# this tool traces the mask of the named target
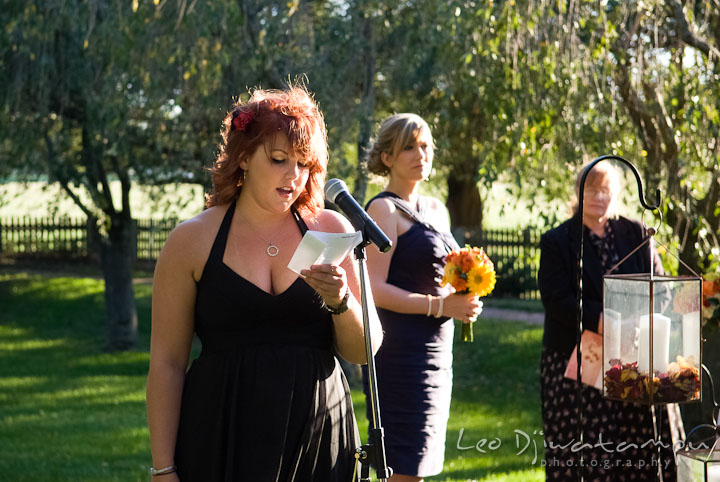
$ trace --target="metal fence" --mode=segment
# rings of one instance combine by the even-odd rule
[[[497,281],[492,296],[499,297],[515,297],[523,299],[540,299],[537,283],[537,273],[540,257],[539,242],[542,231],[532,228],[523,229],[485,229],[479,232],[472,232],[462,231],[454,233],[456,238],[469,245],[483,248],[495,266]]]
[[[480,232],[455,231],[456,238],[470,245],[482,247],[494,262],[497,274],[497,283],[493,294],[497,297],[517,297],[525,299],[539,299],[536,277],[539,260],[539,239],[541,232],[530,228],[520,229],[487,229]],[[16,219],[0,219],[0,257],[22,259],[26,261],[54,259],[90,260],[92,255],[88,246],[88,228],[86,219],[49,219],[20,218]],[[137,244],[137,260],[143,262],[154,262],[173,228],[180,222],[176,219],[158,220],[136,220]]]
[[[86,258],[88,254],[87,220],[82,218],[42,219],[23,217],[23,218],[0,219],[0,255],[5,257],[26,258],[46,258],[71,259]]]
[[[180,221],[176,219],[158,220],[137,220],[137,259],[141,261],[155,261],[157,258],[169,235],[172,230]]]
[[[0,219],[0,257],[22,259],[28,261],[54,259],[90,260],[92,250],[88,247],[90,236],[87,220],[83,218],[68,218],[52,219],[24,217],[20,218]],[[180,222],[176,219],[158,220],[136,220],[136,261],[155,262],[171,230]]]

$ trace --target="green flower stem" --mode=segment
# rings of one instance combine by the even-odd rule
[[[461,338],[463,342],[474,342],[473,331],[473,326],[474,322],[471,321],[467,323],[461,322]]]

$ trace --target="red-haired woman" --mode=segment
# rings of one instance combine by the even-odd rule
[[[147,405],[153,461],[151,472],[166,481],[350,481],[353,471],[353,454],[359,439],[348,387],[334,353],[353,363],[365,363],[364,337],[359,296],[359,280],[354,261],[348,257],[339,266],[317,265],[298,276],[286,267],[305,231],[348,232],[353,229],[341,215],[323,209],[322,193],[328,156],[324,121],[315,103],[303,88],[293,87],[280,91],[255,90],[247,103],[238,103],[225,119],[223,143],[212,171],[213,189],[204,212],[177,227],[169,237],[156,266],[153,291],[151,353],[147,392]],[[186,373],[193,333],[202,341],[202,352]],[[382,337],[376,316],[371,316],[374,341]]]

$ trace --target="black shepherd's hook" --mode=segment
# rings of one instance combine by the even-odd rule
[[[583,310],[582,301],[583,241],[583,215],[584,189],[586,178],[595,165],[604,160],[617,160],[628,166],[636,178],[638,186],[638,195],[640,202],[646,210],[657,210],[661,203],[660,189],[656,189],[656,205],[649,205],[644,199],[642,181],[639,173],[635,166],[627,160],[619,156],[613,155],[604,155],[596,159],[585,168],[581,178],[578,194],[578,212],[580,217],[579,228],[579,247],[577,257],[577,311],[577,335],[576,339],[577,371],[577,403],[578,407],[577,422],[578,439],[582,448],[583,446],[582,418],[583,410],[582,404],[581,349],[581,338],[583,329],[582,320]],[[579,481],[584,481],[584,473],[582,461],[582,449],[579,454],[581,461],[578,465]]]

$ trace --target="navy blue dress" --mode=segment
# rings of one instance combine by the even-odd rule
[[[413,314],[405,314],[377,308],[384,332],[383,342],[375,358],[381,421],[384,429],[387,463],[396,473],[424,477],[440,473],[443,467],[447,422],[449,414],[452,385],[452,347],[454,328],[452,319]],[[443,272],[444,258],[448,252],[446,244],[453,249],[459,247],[450,233],[438,233],[416,221],[409,230],[398,237],[390,265],[387,282],[407,291],[437,296],[448,294],[439,284]],[[368,419],[371,420],[366,370],[363,375],[368,411]],[[382,192],[367,204],[380,197],[400,198],[393,193]],[[422,219],[425,201],[421,198],[419,214]]]
[[[194,361],[185,379],[175,457],[181,482],[231,482],[242,481],[265,482],[347,482],[351,480],[354,466],[354,451],[359,441],[351,399],[346,381],[333,352],[332,320],[319,295],[299,277],[286,291],[275,295],[267,293],[233,271],[222,262],[235,205],[234,201],[225,215],[197,288],[195,330],[202,343],[202,354]],[[304,232],[307,228],[301,218],[295,213],[299,228]]]

